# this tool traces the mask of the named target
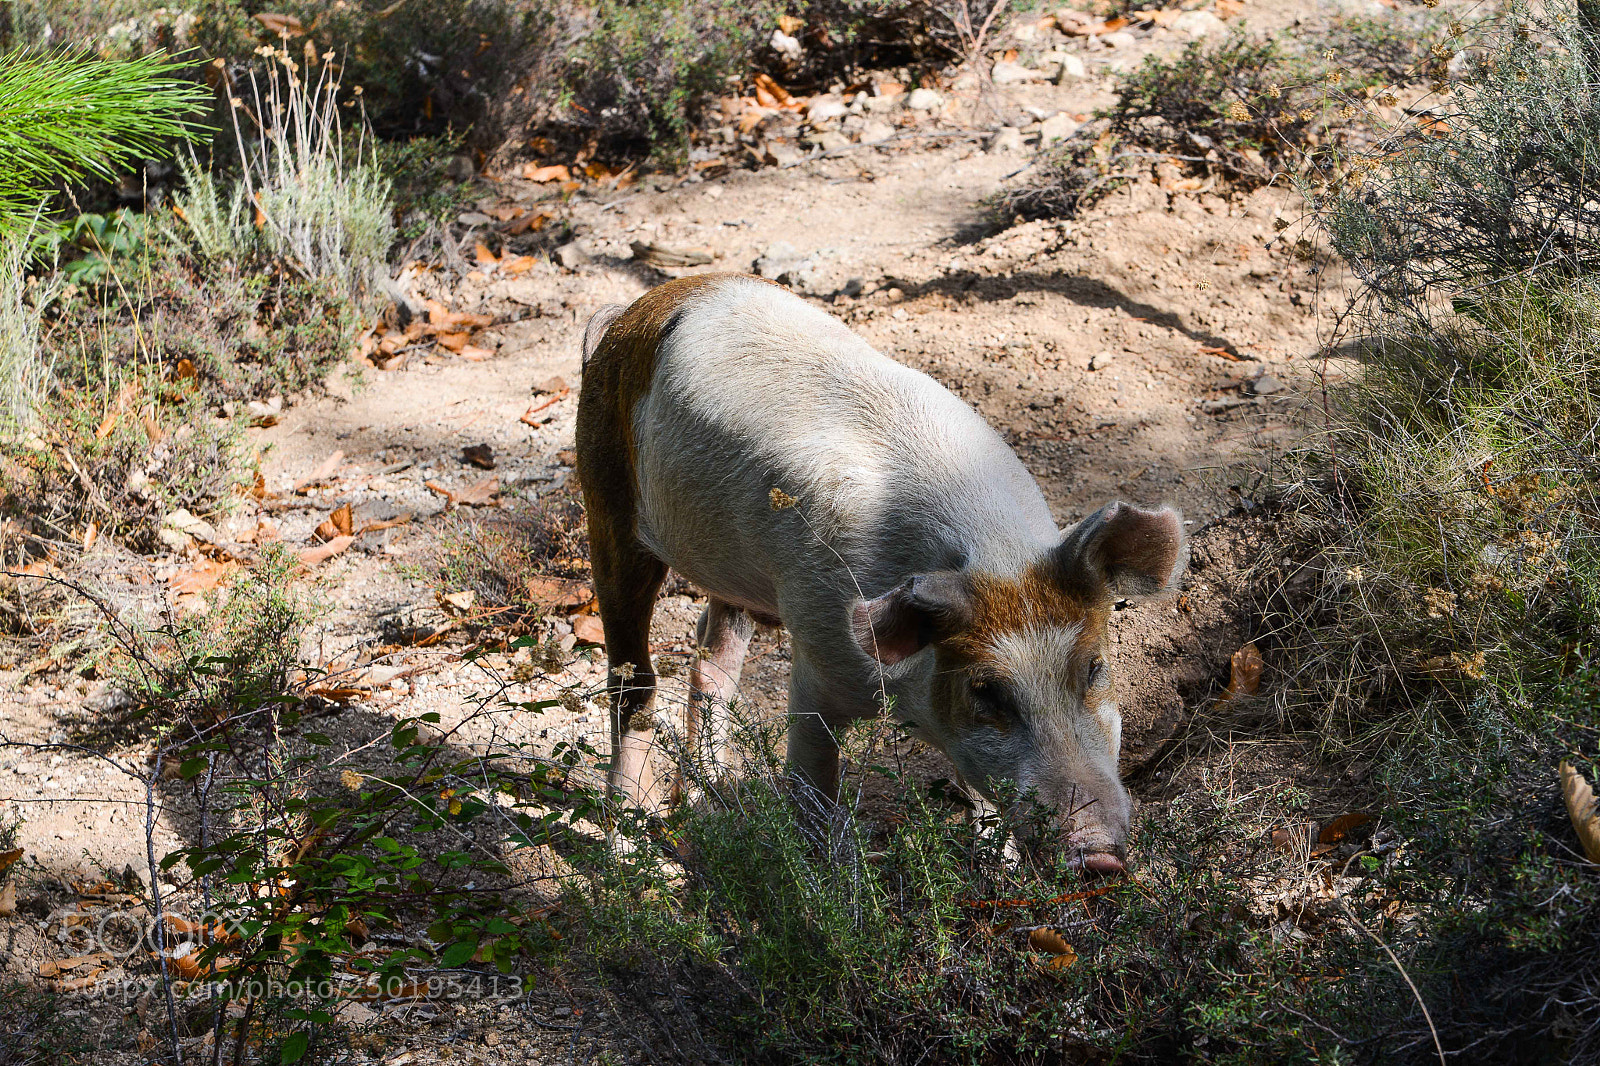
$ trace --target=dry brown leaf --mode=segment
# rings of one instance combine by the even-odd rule
[[[1372,817],[1366,813],[1352,812],[1337,817],[1321,830],[1317,838],[1319,844],[1328,845],[1336,844],[1344,840],[1350,831],[1372,822]]]
[[[275,13],[257,13],[253,17],[269,31],[280,36],[303,36],[306,31],[300,20],[294,15]]]
[[[102,440],[110,434],[114,428],[120,416],[120,412],[114,409],[104,418],[97,428],[95,436],[97,440]]]
[[[699,249],[676,249],[658,244],[635,240],[630,245],[634,259],[649,266],[660,268],[683,268],[709,264],[713,261],[713,255],[709,250]]]
[[[1317,830],[1315,823],[1300,823],[1276,829],[1271,832],[1271,841],[1274,847],[1284,850],[1289,850],[1303,847],[1309,844]]]
[[[299,552],[299,561],[302,566],[309,567],[319,565],[348,548],[357,539],[352,535],[337,536],[323,545],[305,549]]]
[[[1244,3],[1240,0],[1216,0],[1215,6],[1218,17],[1224,20],[1235,18],[1244,11]]]
[[[442,347],[453,352],[459,352],[467,346],[470,339],[470,334],[463,332],[438,333],[435,341]]]
[[[533,268],[537,261],[535,257],[528,255],[523,255],[501,261],[501,272],[514,276],[525,273]]]
[[[104,964],[113,961],[113,956],[104,951],[91,954],[66,958],[67,959],[45,961],[39,965],[38,972],[40,977],[51,978],[91,965]]]
[[[453,611],[458,613],[470,611],[475,603],[476,595],[475,590],[468,589],[448,594],[444,594],[440,597],[444,606]]]
[[[0,875],[4,875],[7,870],[23,858],[24,851],[21,847],[11,850],[0,852]]]
[[[605,645],[604,629],[600,619],[594,615],[580,615],[572,619],[573,634],[580,643],[603,646]]]
[[[461,455],[464,460],[471,465],[486,470],[495,469],[496,463],[492,446],[486,442],[463,447]]]
[[[528,599],[537,605],[558,608],[584,607],[594,597],[587,582],[552,577],[534,576],[525,581],[525,593]]]
[[[1030,931],[1028,939],[1030,946],[1036,951],[1054,955],[1064,955],[1074,952],[1072,946],[1055,930],[1047,928],[1038,928]]]
[[[412,516],[408,514],[404,514],[391,519],[375,521],[370,521],[364,524],[358,532],[358,535],[385,530],[410,523]]]
[[[330,513],[329,517],[317,526],[314,532],[316,539],[322,542],[330,541],[339,536],[348,536],[354,533],[353,514],[350,504],[346,503]]]
[[[1571,819],[1585,854],[1591,862],[1600,863],[1600,815],[1597,811],[1594,792],[1588,780],[1569,761],[1563,761],[1559,768],[1561,789]]]
[[[1229,701],[1242,696],[1254,695],[1259,689],[1264,663],[1258,648],[1254,643],[1248,643],[1232,654],[1230,665],[1230,680],[1221,702]]]
[[[430,491],[445,498],[447,510],[457,506],[485,506],[491,504],[499,491],[499,483],[497,478],[490,478],[458,492],[432,481],[425,482],[424,486]]]
[[[502,232],[510,236],[514,236],[529,232],[539,232],[549,220],[554,216],[552,212],[542,210],[525,213],[502,227]],[[534,257],[519,257],[519,261],[523,259],[530,259]]]
[[[459,350],[456,354],[460,357],[469,361],[482,362],[495,357],[495,350],[469,344]]]
[[[793,99],[787,91],[780,86],[768,75],[763,73],[756,75],[754,79],[756,99],[759,105],[775,109],[787,106]]]
[[[530,162],[524,168],[522,176],[525,180],[536,182],[567,181],[571,179],[571,172],[567,166],[558,164],[540,167]]]
[[[455,500],[459,506],[485,506],[491,504],[501,489],[497,478],[491,478],[474,484],[456,495]]]
[[[16,892],[16,882],[9,882],[0,887],[0,917],[8,917],[14,915],[17,909]]]
[[[428,323],[419,329],[431,328],[436,331],[457,331],[484,328],[494,324],[494,316],[486,314],[450,311],[437,301],[429,299],[423,302],[428,311]],[[412,326],[420,326],[417,322]]]
[[[174,574],[169,580],[169,587],[172,592],[179,595],[194,594],[215,589],[235,566],[231,564],[203,558],[194,566]]]
[[[499,258],[482,241],[475,242],[475,258],[480,266],[494,266],[499,264]]]
[[[342,450],[336,450],[310,477],[295,485],[293,491],[298,493],[323,481],[328,479],[337,469],[344,457]]]

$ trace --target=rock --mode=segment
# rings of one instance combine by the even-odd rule
[[[1023,147],[1022,134],[1020,128],[1009,126],[1002,126],[993,134],[988,143],[986,150],[991,153],[998,152],[1020,152]]]
[[[481,469],[489,470],[495,468],[496,462],[491,444],[481,443],[464,447],[461,454],[462,460],[466,463]]]
[[[804,156],[792,143],[774,140],[767,142],[767,152],[772,158],[775,164],[780,167],[785,167],[793,165],[803,160]]]
[[[1047,75],[1041,71],[1024,67],[1017,63],[1000,60],[995,63],[991,75],[993,82],[997,85],[1021,84],[1048,80]]]
[[[135,467],[128,474],[125,483],[125,490],[128,495],[141,501],[146,498],[146,491],[149,486],[149,477],[142,468]]]
[[[918,88],[910,93],[906,106],[911,110],[924,111],[934,111],[941,107],[944,101],[942,96],[937,91],[927,88]]]
[[[180,532],[207,543],[218,543],[218,534],[214,527],[209,523],[193,515],[185,509],[180,508],[168,514],[163,518],[163,526]]]
[[[845,283],[839,292],[846,297],[854,297],[860,295],[864,290],[865,285],[863,279],[858,277],[851,277]]]
[[[754,262],[754,270],[760,277],[770,280],[776,280],[792,265],[801,258],[799,251],[791,243],[780,241],[768,245],[761,256]]]
[[[1207,36],[1226,32],[1226,26],[1220,18],[1210,11],[1197,10],[1185,12],[1173,21],[1171,28],[1186,33],[1195,38],[1202,38]]]
[[[445,168],[445,175],[449,180],[457,182],[465,182],[471,180],[476,174],[476,167],[472,158],[468,155],[458,154],[451,158]]]
[[[1059,68],[1056,79],[1058,83],[1068,78],[1080,79],[1087,76],[1087,68],[1081,57],[1072,53],[1059,52],[1049,54],[1044,58],[1057,64]]]
[[[884,122],[873,120],[865,123],[862,128],[858,137],[859,143],[868,145],[882,143],[890,139],[895,133],[894,128]]]
[[[572,241],[557,248],[554,254],[559,265],[568,270],[575,272],[589,261],[588,255],[578,242]]]
[[[1126,49],[1137,45],[1137,38],[1127,31],[1122,30],[1103,35],[1100,39],[1106,47],[1114,49]]]
[[[886,114],[898,109],[902,103],[901,95],[897,94],[892,96],[878,96],[866,98],[863,102],[864,111],[874,114]]]
[[[1043,121],[1040,127],[1040,145],[1045,145],[1068,138],[1079,128],[1080,124],[1065,112],[1061,112]]]
[[[1263,374],[1250,385],[1251,391],[1256,395],[1269,395],[1283,390],[1287,387],[1281,380],[1270,374]]]
[[[1115,360],[1115,354],[1109,351],[1101,351],[1091,358],[1088,368],[1091,371],[1097,371],[1105,368],[1112,364]]]
[[[802,55],[803,49],[798,39],[785,33],[780,28],[774,31],[768,43],[772,48],[786,59],[793,61],[799,61]]]
[[[158,530],[158,538],[161,543],[174,551],[183,552],[194,542],[188,535],[174,529],[164,527]]]
[[[842,98],[835,96],[820,96],[813,99],[807,110],[807,121],[814,125],[837,118],[841,117],[849,113],[849,108]]]
[[[830,130],[811,134],[808,138],[808,144],[822,151],[831,151],[848,146],[851,142],[848,136],[841,132],[834,130]]]

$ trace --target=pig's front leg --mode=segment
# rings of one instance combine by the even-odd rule
[[[839,748],[836,716],[830,714],[822,678],[797,651],[791,673],[789,696],[788,762],[796,787],[796,798],[804,821],[815,827],[826,823],[838,796],[839,776]]]
[[[680,769],[676,799],[685,799],[695,777],[715,781],[728,769],[731,726],[731,703],[735,699],[754,624],[747,611],[712,598],[701,615],[696,629],[697,647],[690,669],[690,693],[686,712],[687,754],[688,766]]]

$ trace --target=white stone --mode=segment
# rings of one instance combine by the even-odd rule
[[[1087,76],[1086,66],[1081,57],[1075,53],[1060,51],[1045,54],[1043,61],[1046,66],[1055,66],[1057,70],[1056,81],[1063,81],[1068,78],[1082,78]]]
[[[1040,128],[1040,145],[1046,145],[1068,138],[1079,128],[1080,124],[1063,111],[1042,122]]]
[[[1024,67],[1017,63],[1000,60],[995,63],[992,72],[992,80],[997,85],[1021,84],[1049,80],[1044,72]]]
[[[917,88],[910,93],[907,103],[907,107],[913,110],[924,111],[931,111],[936,110],[943,105],[943,98],[937,91],[927,88]]]
[[[1226,26],[1220,18],[1210,11],[1197,10],[1185,12],[1177,17],[1172,24],[1173,29],[1186,33],[1193,37],[1200,38],[1215,34],[1226,32]]]
[[[1102,42],[1109,48],[1122,50],[1133,47],[1137,44],[1137,38],[1132,34],[1124,30],[1106,34],[1101,37]]]
[[[798,61],[802,56],[802,47],[798,39],[786,34],[780,29],[774,31],[769,42],[770,46],[781,55],[788,59]]]
[[[832,96],[819,96],[812,101],[807,110],[807,120],[814,125],[835,118],[841,117],[849,113],[849,107],[840,97]]]
[[[1021,130],[1017,127],[1003,126],[994,133],[987,146],[987,152],[1021,152],[1023,145]]]
[[[859,143],[866,144],[875,144],[885,142],[894,135],[894,129],[886,123],[879,121],[868,121],[863,125],[858,138]]]

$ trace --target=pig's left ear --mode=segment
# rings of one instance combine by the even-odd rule
[[[1154,595],[1175,589],[1188,562],[1189,552],[1180,511],[1171,507],[1149,510],[1115,501],[1071,527],[1051,554],[1050,565],[1062,587],[1090,601],[1104,600],[1107,596]]]
[[[964,575],[953,570],[916,575],[882,595],[870,600],[858,600],[851,607],[850,624],[855,642],[866,654],[886,666],[896,665],[931,644],[960,632],[970,625],[972,617],[971,593]]]

